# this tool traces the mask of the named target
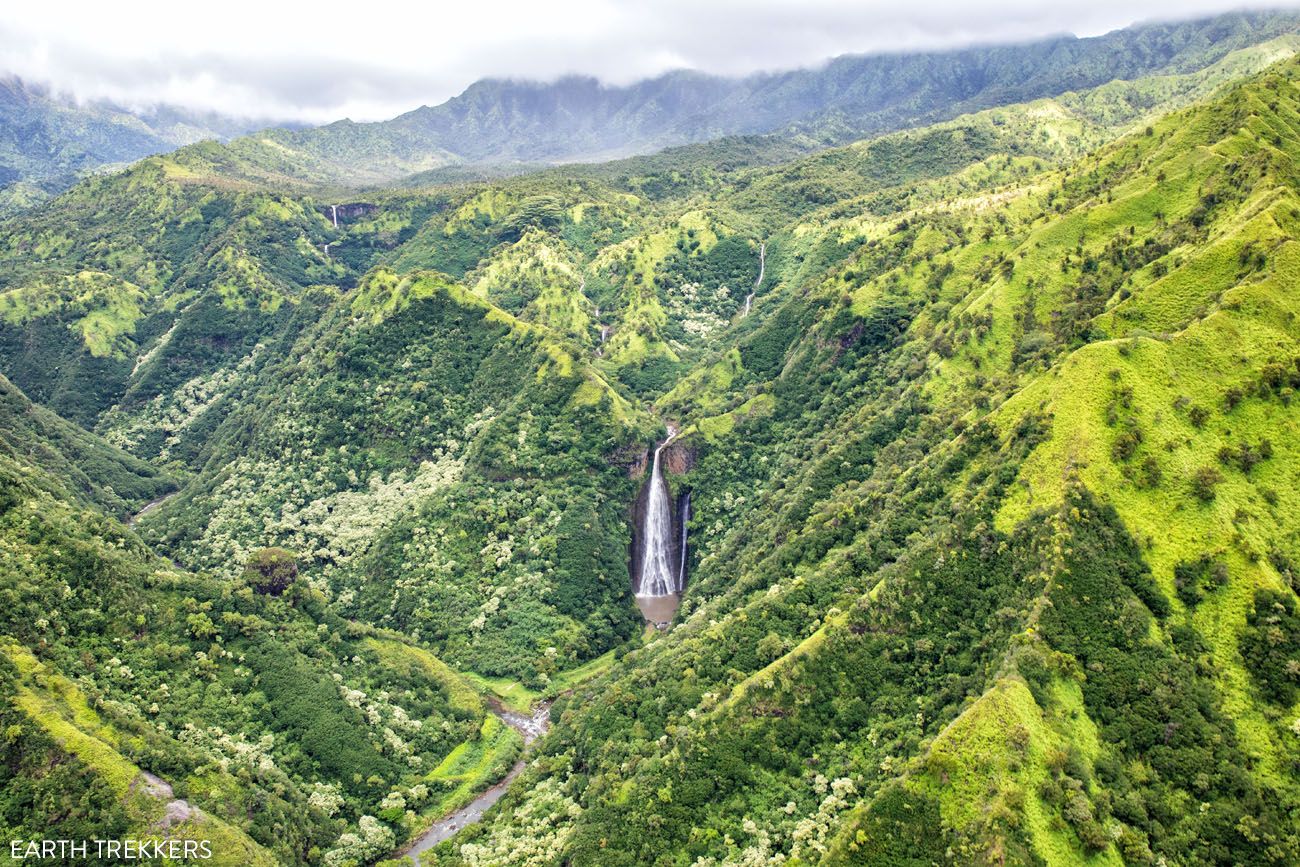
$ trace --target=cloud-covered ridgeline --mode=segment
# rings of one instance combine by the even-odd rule
[[[1243,6],[1295,5],[1211,0],[1066,0],[1048,5],[1034,0],[931,0],[921,3],[769,0],[707,2],[672,0],[648,4],[622,0],[571,0],[560,7],[519,1],[415,7],[390,0],[359,5],[328,0],[306,7],[281,8],[260,0],[232,0],[219,13],[149,0],[128,17],[115,8],[85,2],[29,4],[7,11],[0,28],[0,71],[45,83],[83,99],[107,99],[133,108],[163,103],[235,116],[322,123],[345,117],[361,120],[388,118],[421,105],[441,103],[482,77],[506,77],[549,80],[568,74],[590,75],[612,84],[625,84],[673,69],[694,69],[728,76],[814,65],[839,54],[939,49],[981,43],[1020,41],[1057,33],[1096,34],[1141,20],[1183,18]]]

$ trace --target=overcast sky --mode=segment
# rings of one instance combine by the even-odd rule
[[[1055,33],[1094,35],[1144,20],[1191,17],[1240,7],[1295,4],[1222,0],[554,0],[356,0],[283,3],[272,0],[117,0],[18,0],[0,13],[0,72],[51,83],[82,98],[109,98],[135,107],[164,102],[246,116],[323,122],[347,116],[360,121],[387,118],[420,105],[440,103],[483,76],[549,79],[568,73],[590,74],[610,83],[625,83],[679,67],[731,74],[814,65],[838,54],[938,48],[1029,39]]]

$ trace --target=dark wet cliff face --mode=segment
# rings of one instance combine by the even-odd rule
[[[664,472],[673,475],[684,475],[694,468],[698,457],[698,449],[689,443],[675,442],[663,449],[661,459]],[[626,463],[629,478],[641,480],[651,467],[653,449],[643,449]]]
[[[330,220],[337,218],[339,223],[350,222],[371,215],[379,210],[378,206],[370,203],[360,202],[342,204],[317,206],[317,210]]]

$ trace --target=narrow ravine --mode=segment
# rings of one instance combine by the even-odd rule
[[[399,857],[410,857],[418,866],[421,853],[450,838],[469,825],[476,823],[505,793],[511,784],[527,766],[527,755],[515,763],[505,777],[481,793],[471,802],[440,819],[399,853]],[[549,714],[551,702],[543,702],[534,707],[531,716],[507,709],[495,700],[489,700],[491,710],[497,717],[520,733],[525,743],[525,749],[545,734],[549,727]]]

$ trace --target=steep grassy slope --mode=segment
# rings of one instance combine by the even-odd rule
[[[1203,106],[1166,118],[1062,172],[1033,177],[1016,187],[881,216],[862,212],[803,222],[791,235],[810,253],[827,237],[862,239],[827,270],[791,288],[790,297],[672,401],[700,458],[678,483],[693,488],[695,568],[679,625],[558,708],[558,729],[541,760],[491,823],[436,853],[435,864],[561,859],[573,864],[878,863],[1290,863],[1300,856],[1295,677],[1294,550],[1299,529],[1289,506],[1297,353],[1293,284],[1300,68],[1290,63]]]

